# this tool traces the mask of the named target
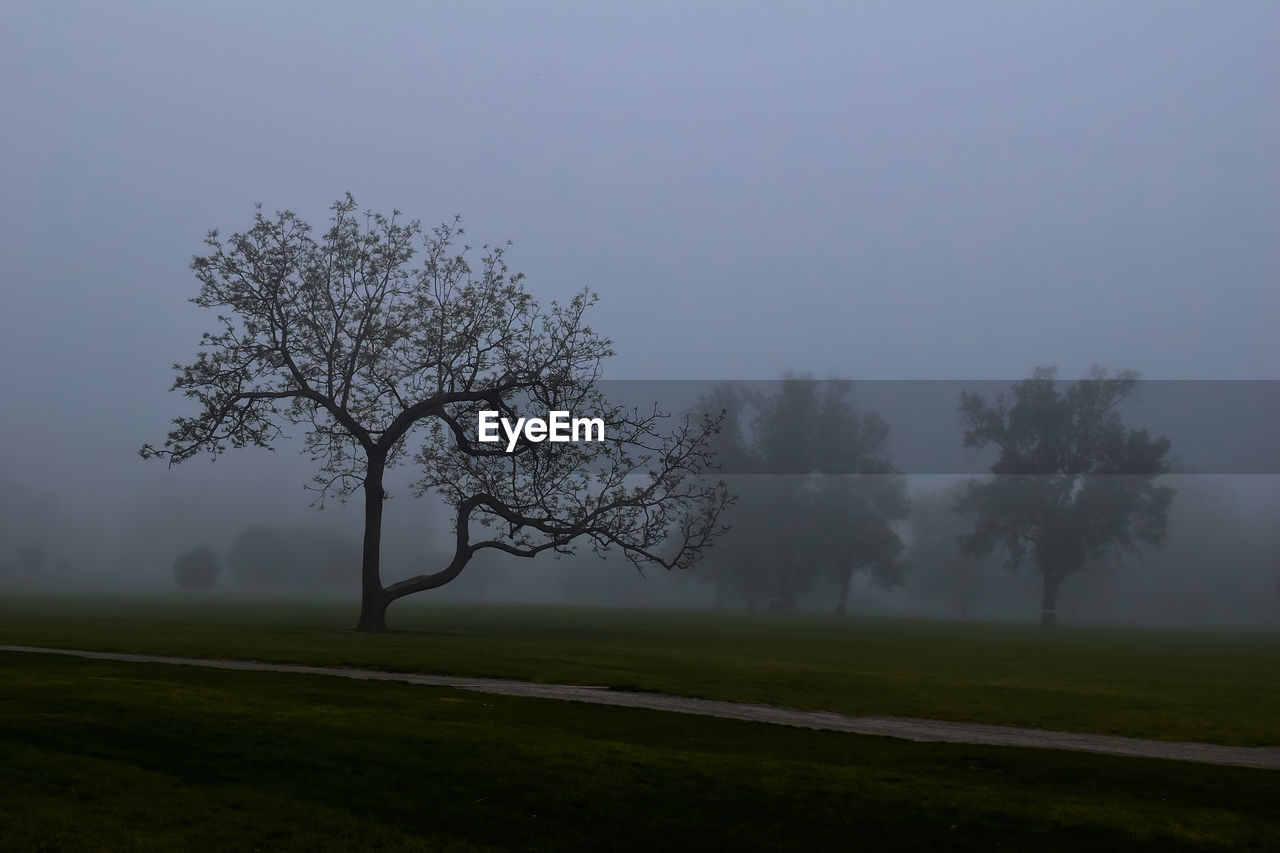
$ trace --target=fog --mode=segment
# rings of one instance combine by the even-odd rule
[[[190,263],[208,229],[246,230],[255,208],[293,210],[320,228],[333,201],[349,190],[363,207],[441,223],[459,213],[473,243],[513,241],[507,258],[539,300],[564,299],[586,287],[601,295],[590,324],[616,344],[604,378],[612,396],[686,410],[721,380],[766,390],[786,375],[851,378],[853,404],[890,425],[889,456],[918,507],[987,468],[991,458],[964,449],[956,407],[960,390],[993,391],[1051,364],[1068,380],[1096,366],[1138,370],[1146,381],[1125,419],[1172,441],[1176,490],[1165,547],[1090,565],[1062,585],[1063,622],[1280,628],[1280,334],[1280,168],[1278,6],[1269,3],[659,4],[216,4],[10,2],[0,9],[0,276],[0,590],[174,592],[174,558],[202,546],[223,563],[213,594],[356,596],[359,570],[237,581],[228,558],[247,529],[269,528],[287,552],[311,533],[334,556],[361,537],[360,501],[316,508],[304,487],[316,471],[295,435],[272,452],[248,448],[170,468],[137,455],[192,405],[167,389],[215,318],[197,307]],[[617,557],[602,561],[588,552],[559,560],[486,555],[425,600],[529,601],[626,606],[741,607],[744,601],[718,597],[706,571],[640,573]],[[906,552],[901,583],[889,590],[857,574],[849,612],[1031,621],[1040,595],[1034,567],[911,561],[912,518],[897,523]],[[411,465],[391,472],[382,563],[386,580],[439,568],[451,552],[449,515],[431,499],[414,500]],[[818,582],[794,606],[824,613],[835,607],[832,585]]]

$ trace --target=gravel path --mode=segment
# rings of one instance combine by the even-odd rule
[[[942,742],[1058,749],[1280,770],[1280,747],[1237,747],[1200,743],[1159,741],[1104,735],[898,717],[853,717],[829,712],[805,711],[773,706],[614,690],[604,687],[546,684],[513,680],[387,672],[367,669],[279,664],[254,661],[174,657],[47,648],[0,644],[0,651],[66,655],[97,660],[184,665],[231,670],[307,674],[430,685],[512,696],[552,699],[657,710],[816,729],[885,736],[923,742]]]

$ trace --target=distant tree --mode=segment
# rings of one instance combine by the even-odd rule
[[[1108,553],[1136,552],[1142,543],[1157,547],[1164,542],[1173,489],[1155,483],[1168,469],[1169,440],[1150,437],[1145,429],[1126,428],[1116,408],[1135,393],[1138,374],[1126,371],[1112,376],[1096,367],[1087,378],[1062,387],[1053,368],[1037,368],[1032,377],[1013,386],[1011,398],[1002,393],[989,402],[980,394],[963,392],[960,401],[965,447],[984,448],[993,444],[1000,454],[990,470],[996,477],[984,482],[970,481],[955,508],[975,516],[974,526],[960,541],[966,554],[983,555],[1002,548],[1007,566],[1014,568],[1029,560],[1043,573],[1042,624],[1056,624],[1057,589],[1067,576]]]
[[[903,585],[904,544],[895,524],[910,515],[910,502],[903,476],[887,471],[881,474],[824,475],[813,500],[820,509],[814,513],[813,559],[816,566],[839,585],[836,612],[841,615],[846,614],[852,580],[855,575],[864,572],[875,585],[887,590]]]
[[[178,555],[173,564],[173,573],[175,582],[180,588],[187,589],[209,588],[215,585],[220,568],[218,557],[214,551],[206,547],[199,547]]]
[[[288,210],[267,218],[259,207],[250,230],[223,241],[215,230],[206,239],[210,252],[191,263],[202,288],[193,303],[218,312],[217,331],[204,334],[195,362],[179,367],[174,386],[199,405],[197,414],[177,418],[162,448],[144,444],[140,454],[179,463],[201,453],[219,454],[229,447],[272,447],[291,424],[305,427],[305,448],[321,467],[314,484],[321,497],[364,491],[360,631],[385,631],[387,606],[401,597],[441,586],[456,578],[479,550],[492,549],[523,557],[572,551],[579,539],[598,551],[617,548],[633,563],[685,568],[694,562],[720,531],[719,514],[729,499],[723,487],[702,478],[712,462],[705,445],[718,426],[714,418],[662,431],[663,413],[631,411],[607,404],[597,385],[611,346],[583,321],[596,296],[586,292],[544,311],[523,286],[523,275],[509,273],[502,247],[483,247],[475,268],[456,221],[424,232],[420,224],[372,213],[361,216],[350,194],[332,206],[331,228],[316,241],[309,226]],[[384,586],[380,566],[385,471],[410,456],[423,468],[418,490],[440,494],[454,509],[455,548],[448,566]],[[497,410],[507,417],[545,416],[554,409],[604,419],[606,441],[550,444],[521,439],[513,450],[476,441],[479,410]]]
[[[846,614],[852,577],[860,571],[885,590],[901,585],[904,544],[895,526],[910,515],[911,506],[905,478],[891,466],[888,457],[889,426],[878,414],[857,412],[848,398],[851,387],[848,381],[830,380],[822,385],[818,403],[815,436],[819,468],[812,491],[808,515],[812,528],[809,560],[838,584],[837,614]]]
[[[721,407],[727,414],[718,449],[727,469],[745,475],[728,479],[739,501],[728,516],[735,527],[707,565],[717,584],[718,601],[729,591],[745,600],[750,609],[764,602],[774,609],[790,609],[821,580],[833,581],[839,589],[837,612],[845,612],[853,575],[864,571],[880,586],[891,587],[899,584],[903,543],[893,526],[910,512],[904,478],[887,463],[888,426],[876,414],[858,412],[848,398],[851,384],[842,380],[817,382],[805,377],[787,377],[772,395],[749,394],[722,385],[702,405]]]

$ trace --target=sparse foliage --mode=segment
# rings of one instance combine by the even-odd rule
[[[629,411],[608,405],[596,387],[612,344],[585,324],[584,315],[597,299],[588,291],[544,310],[524,288],[522,274],[509,272],[503,246],[482,246],[477,259],[457,221],[426,230],[399,215],[361,214],[349,194],[332,206],[331,226],[318,240],[294,213],[255,214],[252,228],[222,240],[215,230],[205,240],[210,250],[191,264],[202,288],[194,303],[218,312],[218,330],[204,335],[196,361],[177,368],[175,387],[199,405],[197,414],[177,418],[163,448],[144,446],[141,453],[177,463],[201,453],[221,453],[228,447],[271,447],[283,439],[287,425],[305,428],[305,447],[320,468],[313,486],[321,500],[363,489],[365,497],[361,630],[384,630],[386,606],[399,597],[440,586],[457,576],[476,552],[487,547],[526,557],[548,550],[567,554],[581,538],[597,549],[618,548],[634,563],[686,568],[722,529],[718,518],[728,498],[722,484],[707,484],[708,440],[719,424],[714,417],[664,430],[664,413]],[[456,544],[448,566],[383,587],[379,560],[385,470],[410,458],[423,468],[418,488],[441,495],[454,507]],[[474,441],[479,410],[496,410],[510,418],[561,409],[605,418],[604,443],[537,444],[522,440],[513,452]],[[661,549],[674,529],[674,548]]]

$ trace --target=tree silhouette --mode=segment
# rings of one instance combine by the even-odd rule
[[[700,403],[704,409],[726,411],[726,427],[715,440],[726,469],[742,474],[729,480],[738,500],[730,515],[735,527],[707,567],[717,587],[717,602],[729,591],[743,598],[751,609],[763,601],[778,609],[789,609],[820,580],[832,580],[838,588],[837,612],[845,613],[853,575],[864,572],[885,589],[899,584],[903,544],[893,525],[910,513],[904,478],[887,461],[889,427],[876,413],[858,411],[849,399],[852,384],[846,380],[815,381],[807,377],[788,376],[770,395],[721,384]]]
[[[963,392],[960,401],[965,447],[980,448],[995,445],[1000,455],[990,469],[996,476],[986,482],[970,481],[955,505],[958,512],[975,514],[974,528],[960,538],[966,554],[983,555],[1001,548],[1011,569],[1029,560],[1043,573],[1042,624],[1055,624],[1057,590],[1065,577],[1109,552],[1137,551],[1142,543],[1159,547],[1166,536],[1167,514],[1174,492],[1154,481],[1169,470],[1166,458],[1170,445],[1166,438],[1150,438],[1146,430],[1126,428],[1117,409],[1137,389],[1137,373],[1122,372],[1112,376],[1095,367],[1088,378],[1060,387],[1053,368],[1037,368],[1032,377],[1014,385],[1011,398],[999,393],[990,404],[979,393]]]
[[[364,490],[361,631],[384,631],[386,607],[399,597],[441,586],[457,576],[477,551],[489,548],[528,558],[545,551],[571,553],[577,539],[600,551],[617,548],[632,562],[686,568],[722,529],[718,517],[728,498],[722,484],[709,484],[703,476],[713,462],[706,442],[718,426],[714,417],[662,430],[664,413],[612,407],[597,388],[603,361],[612,354],[611,344],[583,322],[596,297],[587,291],[544,310],[523,287],[523,275],[509,272],[502,247],[483,246],[475,262],[457,220],[425,231],[418,222],[375,213],[360,214],[349,193],[331,207],[330,227],[318,240],[292,211],[265,217],[259,205],[251,229],[222,240],[215,230],[205,239],[210,251],[191,263],[202,288],[193,303],[218,312],[218,331],[204,334],[195,362],[180,366],[173,386],[200,405],[197,414],[177,418],[162,448],[144,444],[140,454],[179,463],[200,453],[219,454],[229,447],[270,447],[282,440],[288,424],[306,428],[304,448],[320,466],[313,485],[322,499]],[[436,492],[453,505],[456,542],[449,565],[384,587],[379,571],[385,471],[408,458],[423,468],[418,490]],[[604,419],[606,441],[550,444],[521,439],[514,449],[476,442],[478,414],[490,409],[512,418],[563,410]]]

